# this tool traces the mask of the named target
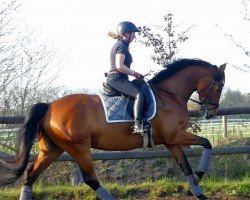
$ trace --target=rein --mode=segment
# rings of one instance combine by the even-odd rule
[[[150,86],[153,88],[158,88],[162,90],[163,91],[174,94],[175,95],[181,97],[187,101],[189,100],[194,102],[200,105],[204,104],[203,103],[202,101],[195,100],[191,98],[188,98],[183,95],[179,94],[168,89],[167,88],[156,85],[150,83]],[[156,91],[155,89],[154,91]]]
[[[175,95],[181,97],[187,101],[189,100],[196,103],[201,106],[201,110],[211,110],[219,107],[219,104],[211,103],[213,102],[206,101],[206,98],[211,90],[214,86],[215,81],[214,81],[208,86],[210,86],[209,90],[207,94],[203,100],[201,101],[190,98],[188,98],[185,96],[172,91],[168,89],[167,88],[152,84],[153,83],[149,83],[149,84],[151,87],[156,93],[160,98],[162,102],[162,98],[161,97],[155,88],[157,88],[161,89],[161,90]],[[206,105],[208,104],[216,106],[213,108],[208,109]],[[198,94],[202,92],[203,90],[207,89],[205,88],[201,91],[197,91]]]

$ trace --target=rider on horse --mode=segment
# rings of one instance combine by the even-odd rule
[[[134,122],[133,133],[143,133],[144,131],[142,116],[142,113],[144,105],[145,98],[143,94],[138,87],[131,82],[128,78],[128,75],[133,76],[137,79],[144,78],[141,74],[130,69],[131,64],[133,60],[131,55],[129,51],[129,44],[134,40],[135,36],[135,32],[139,32],[139,30],[132,22],[125,21],[118,24],[117,29],[117,33],[108,33],[112,38],[117,40],[113,47],[112,47],[110,55],[111,67],[107,75],[107,84],[118,91],[124,94],[135,98],[134,107]]]

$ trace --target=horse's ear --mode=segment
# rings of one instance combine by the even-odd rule
[[[226,64],[222,64],[219,68],[219,71],[222,73],[225,71],[226,65],[228,63],[224,63]]]

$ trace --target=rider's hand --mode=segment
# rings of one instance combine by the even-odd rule
[[[143,77],[143,75],[134,71],[134,77],[137,79],[142,79]]]

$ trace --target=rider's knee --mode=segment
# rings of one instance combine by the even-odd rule
[[[145,98],[143,93],[141,92],[137,93],[137,95],[135,97],[136,100],[142,100],[142,102]]]

